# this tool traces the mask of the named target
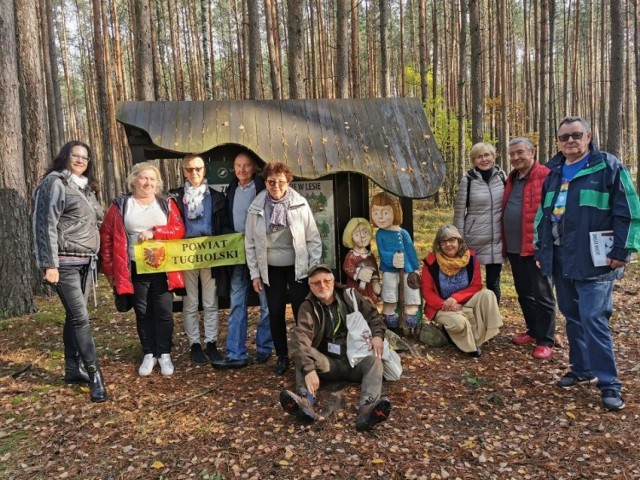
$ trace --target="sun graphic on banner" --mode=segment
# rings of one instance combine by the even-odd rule
[[[159,269],[163,267],[167,262],[168,258],[165,247],[160,244],[149,244],[144,246],[144,250],[143,255],[144,261],[147,266],[154,269]]]

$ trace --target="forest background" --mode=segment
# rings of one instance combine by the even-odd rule
[[[40,281],[33,266],[30,223],[31,194],[60,147],[70,139],[82,139],[91,145],[103,204],[125,191],[124,180],[132,162],[123,128],[115,120],[115,102],[122,100],[199,100],[392,97],[412,96],[421,98],[437,143],[447,163],[448,176],[435,201],[444,204],[451,201],[467,162],[471,144],[484,139],[497,145],[500,165],[508,171],[507,139],[526,134],[537,143],[542,163],[555,152],[555,131],[558,120],[567,114],[580,114],[591,120],[597,146],[619,156],[636,171],[640,155],[640,97],[639,0],[400,0],[0,0],[0,206],[0,251],[4,252],[0,264],[0,318],[32,312]],[[181,181],[177,162],[159,163],[169,188]]]

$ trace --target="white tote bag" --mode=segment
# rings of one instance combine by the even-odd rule
[[[357,302],[353,289],[346,289],[353,305],[354,311],[346,316],[346,325],[348,330],[347,343],[347,357],[351,366],[354,367],[366,356],[374,354],[371,345],[372,334],[369,326],[361,313],[358,309]],[[401,359],[397,353],[391,349],[388,341],[384,339],[382,360],[384,371],[383,375],[386,380],[391,381],[395,381],[399,379],[402,373]]]

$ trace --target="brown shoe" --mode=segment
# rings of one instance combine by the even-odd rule
[[[288,390],[283,390],[280,394],[280,402],[283,409],[289,414],[295,416],[298,421],[305,424],[312,424],[317,418],[313,410],[313,407],[307,398],[302,397]]]
[[[391,408],[391,403],[389,399],[385,397],[383,397],[372,403],[368,402],[361,406],[356,420],[356,430],[361,431],[367,431],[372,429],[376,425],[386,420],[389,416]]]

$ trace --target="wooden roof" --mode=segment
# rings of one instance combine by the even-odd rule
[[[144,158],[178,158],[187,153],[203,153],[221,145],[236,144],[250,149],[265,162],[278,161],[286,163],[298,178],[313,179],[329,174],[346,171],[363,174],[387,191],[403,197],[422,198],[433,195],[444,181],[445,169],[443,158],[437,148],[421,103],[415,98],[378,99],[322,99],[286,100],[118,102],[117,118],[125,127],[132,149],[144,148]]]

